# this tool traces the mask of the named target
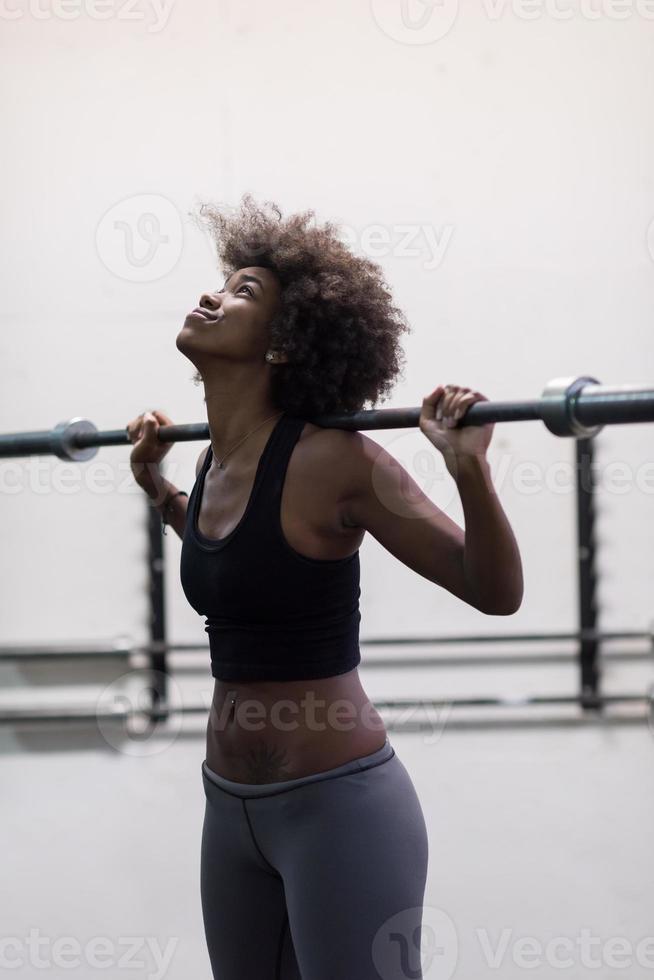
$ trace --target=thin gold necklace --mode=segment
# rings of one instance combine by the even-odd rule
[[[214,459],[218,468],[224,468],[223,464],[228,455],[258,429],[266,422],[273,418],[278,418],[285,413],[281,412],[276,415],[271,416],[265,419],[238,442],[222,457],[222,460],[218,461],[214,455]]]

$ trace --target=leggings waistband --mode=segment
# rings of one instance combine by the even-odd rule
[[[355,772],[362,771],[388,761],[395,753],[387,737],[383,746],[371,754],[354,759],[337,767],[293,779],[264,784],[251,784],[230,780],[211,770],[204,759],[202,763],[202,773],[208,780],[229,793],[244,798],[249,798],[265,796],[294,789],[306,784],[340,776]]]

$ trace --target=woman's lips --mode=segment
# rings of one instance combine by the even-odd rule
[[[193,316],[200,317],[205,320],[217,321],[218,317],[217,314],[213,314],[208,310],[204,308],[200,307],[195,307],[187,316],[187,318]]]

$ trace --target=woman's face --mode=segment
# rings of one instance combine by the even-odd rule
[[[201,294],[198,306],[188,313],[176,341],[177,348],[198,366],[198,362],[212,356],[237,361],[259,361],[265,365],[265,353],[269,346],[269,324],[281,305],[281,286],[275,274],[268,268],[253,266],[239,269],[227,279],[222,289]]]

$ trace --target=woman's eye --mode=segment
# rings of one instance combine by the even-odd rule
[[[250,295],[254,297],[254,293],[251,287],[246,284],[242,284],[237,290],[237,293],[243,289],[247,289]],[[227,290],[223,287],[214,291],[218,294],[224,294]]]

